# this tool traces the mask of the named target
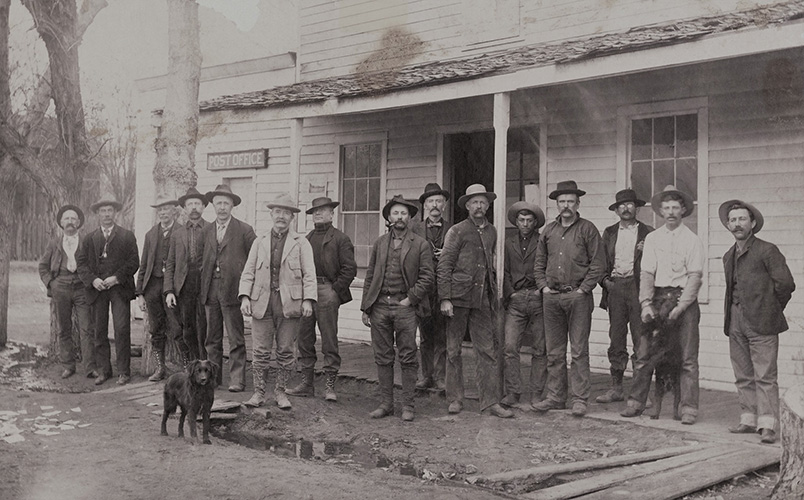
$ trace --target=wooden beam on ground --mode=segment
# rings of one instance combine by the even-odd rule
[[[683,446],[649,451],[625,455],[614,456],[564,464],[551,464],[494,474],[478,479],[487,482],[503,482],[526,478],[530,476],[543,476],[615,467],[657,460],[701,450],[702,446],[690,445]]]

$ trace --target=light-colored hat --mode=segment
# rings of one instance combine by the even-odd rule
[[[495,193],[487,191],[485,187],[481,184],[473,184],[467,187],[466,194],[460,197],[457,203],[459,207],[465,207],[466,202],[470,199],[475,196],[485,196],[490,204],[498,197]]]
[[[738,199],[732,199],[734,200],[729,200],[720,205],[718,212],[720,220],[725,227],[728,228],[728,217],[731,207],[736,204],[742,205],[752,213],[755,223],[753,230],[754,234],[758,233],[764,225],[764,218],[760,211],[753,205]]]
[[[93,212],[97,213],[100,208],[104,206],[111,206],[117,211],[122,211],[122,204],[110,195],[106,194],[98,201],[89,207]]]
[[[151,206],[153,208],[158,208],[162,206],[166,205],[179,206],[179,201],[171,198],[165,195],[159,195]]]
[[[536,219],[536,228],[542,227],[545,223],[545,214],[539,206],[525,201],[517,201],[508,208],[507,216],[512,225],[516,226],[517,215],[523,210],[533,213]]]
[[[692,214],[694,209],[694,200],[690,195],[676,189],[675,185],[667,185],[664,190],[654,195],[651,199],[651,207],[658,216],[662,217],[661,210],[661,200],[665,195],[672,194],[676,194],[680,196],[686,209],[682,218],[686,218]]]
[[[300,212],[300,209],[296,205],[296,204],[289,193],[281,193],[271,202],[267,203],[267,207],[270,209],[279,208],[283,208],[288,210],[294,213]]]
[[[207,192],[205,196],[208,202],[212,203],[214,197],[219,195],[229,197],[232,201],[234,206],[238,206],[242,201],[240,197],[232,193],[230,186],[224,184],[220,184],[212,191]]]

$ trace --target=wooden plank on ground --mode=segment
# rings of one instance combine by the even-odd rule
[[[154,384],[153,382],[146,381],[144,382],[136,383],[113,387],[106,389],[95,391],[94,390],[93,394],[109,394],[121,392],[135,392],[147,388],[152,388]],[[111,378],[108,380],[112,380]]]
[[[481,480],[494,482],[509,481],[526,478],[532,475],[542,476],[614,467],[657,460],[701,450],[701,446],[691,445],[682,446],[624,455],[601,458],[572,463],[544,465],[525,469],[503,472],[479,478]]]
[[[563,500],[598,491],[636,478],[658,473],[675,468],[739,452],[737,447],[726,445],[698,447],[696,451],[666,458],[651,462],[621,467],[590,477],[531,492],[521,497],[536,500]]]
[[[713,458],[704,463],[698,462],[640,478],[580,497],[585,500],[602,500],[614,498],[633,500],[639,499],[652,500],[669,500],[676,499],[746,473],[778,463],[781,451],[776,447],[752,445],[743,445],[735,452]]]

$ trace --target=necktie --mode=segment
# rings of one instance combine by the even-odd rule
[[[218,225],[217,228],[217,242],[220,244],[222,242],[225,232],[225,226]]]
[[[196,250],[195,237],[195,233],[196,227],[194,223],[190,223],[189,229],[190,237],[189,246],[190,244],[190,259],[195,262],[197,252]]]
[[[104,228],[102,229],[105,240],[105,241],[101,257],[106,258],[107,256],[108,241],[111,233],[111,229],[108,229]]]

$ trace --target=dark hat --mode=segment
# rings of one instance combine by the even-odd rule
[[[300,212],[300,209],[296,205],[296,204],[289,193],[281,193],[272,201],[267,203],[267,207],[270,209],[279,208],[283,208],[288,210],[294,213]]]
[[[688,217],[693,213],[694,207],[694,200],[690,195],[676,189],[674,185],[667,185],[664,190],[654,195],[651,199],[651,207],[658,216],[662,217],[661,210],[661,201],[662,197],[668,194],[677,194],[683,199],[683,203],[686,208],[686,210],[682,218]]]
[[[194,198],[201,200],[205,207],[209,202],[203,194],[198,191],[195,187],[190,187],[185,195],[181,196],[178,200],[179,204],[183,207],[187,200]]]
[[[447,191],[442,189],[438,183],[428,183],[425,188],[423,194],[419,197],[419,201],[422,205],[426,199],[431,196],[438,195],[443,195],[448,201],[450,198],[450,193]]]
[[[166,195],[159,195],[151,206],[153,208],[158,208],[162,206],[167,205],[178,206],[179,201],[172,198]]]
[[[536,218],[536,227],[539,228],[545,224],[545,214],[539,206],[525,201],[518,201],[510,206],[507,212],[507,216],[512,225],[516,226],[516,219],[519,212],[524,210],[533,213]]]
[[[93,212],[97,212],[101,207],[106,206],[112,206],[117,211],[122,211],[122,204],[115,199],[109,195],[104,195],[101,199],[92,205],[90,207]]]
[[[61,207],[58,211],[56,216],[56,220],[57,224],[61,227],[61,218],[65,212],[70,210],[75,211],[79,219],[79,224],[78,228],[82,227],[85,221],[85,217],[83,211],[78,207],[74,205],[69,204]]]
[[[548,197],[553,200],[556,200],[560,195],[567,194],[576,194],[579,198],[587,193],[585,191],[578,189],[577,184],[574,180],[559,181],[555,190],[550,193]]]
[[[238,206],[242,201],[240,197],[232,193],[230,186],[225,184],[220,184],[212,191],[207,192],[205,196],[208,202],[212,203],[214,197],[218,195],[223,196],[229,197],[233,202],[233,206]]]
[[[413,203],[407,200],[400,194],[394,196],[391,200],[386,203],[382,210],[382,214],[384,218],[388,221],[391,207],[397,204],[403,205],[409,208],[409,214],[411,219],[415,216],[418,211],[418,207]]]
[[[467,187],[465,194],[459,198],[457,203],[459,207],[465,207],[466,202],[470,199],[475,196],[485,196],[490,204],[498,197],[495,193],[486,191],[486,188],[481,184],[474,184]]]
[[[339,202],[331,200],[331,198],[327,197],[319,197],[312,200],[312,206],[306,210],[306,214],[312,214],[317,208],[326,207],[328,206],[334,208],[338,206]]]
[[[616,202],[609,206],[609,210],[613,211],[621,204],[627,202],[633,202],[635,206],[640,207],[644,206],[646,202],[642,200],[637,198],[636,192],[632,189],[628,188],[620,191],[616,193],[615,198]]]
[[[725,227],[728,228],[728,217],[731,205],[740,204],[745,206],[753,215],[755,223],[753,230],[754,234],[758,233],[764,225],[764,218],[760,211],[753,205],[738,199],[732,199],[734,200],[729,200],[720,205],[718,212],[720,220]]]

